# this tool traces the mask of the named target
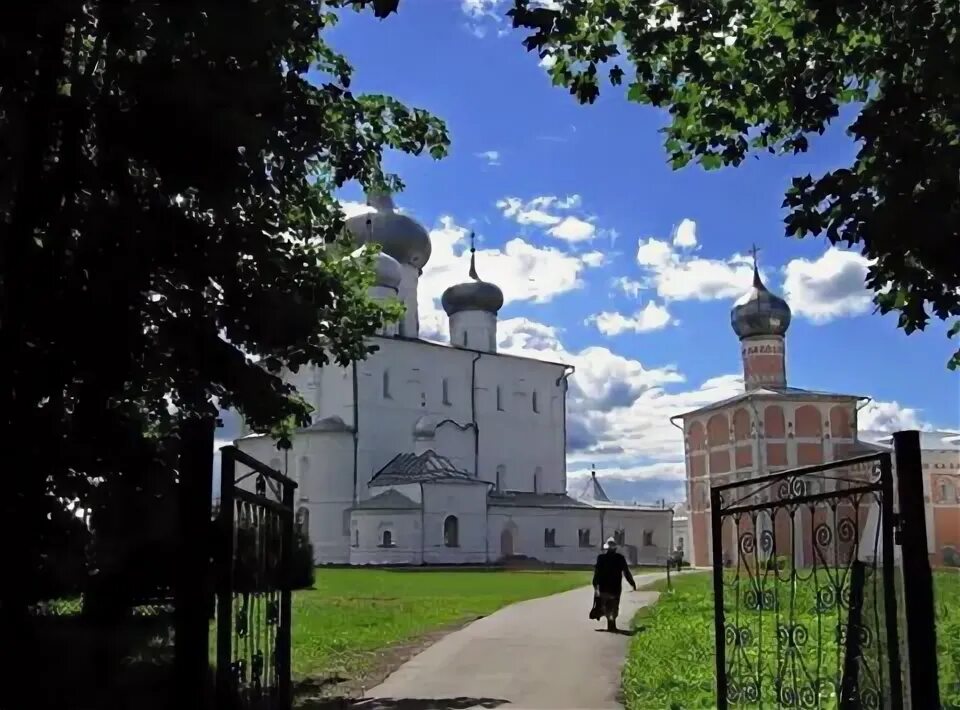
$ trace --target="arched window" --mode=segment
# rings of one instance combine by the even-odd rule
[[[504,411],[502,399],[502,387],[497,385],[496,390],[496,409],[499,411]]]
[[[537,391],[532,391],[532,408],[533,412],[537,413],[539,412],[538,395]]]
[[[643,546],[648,547],[653,546],[653,532],[649,530],[643,530]]]
[[[621,546],[625,545],[625,530],[621,529],[617,529],[614,533],[614,539],[617,545]]]
[[[296,524],[298,532],[305,537],[309,537],[309,511],[305,506],[298,509],[296,516]]]
[[[382,394],[383,398],[388,399],[392,398],[390,392],[390,384],[389,369],[384,369],[382,376]]]
[[[556,547],[556,530],[553,528],[546,528],[544,531],[544,547]]]
[[[383,531],[381,537],[381,545],[384,547],[393,547],[394,545],[392,537],[392,531],[388,529]]]
[[[449,396],[449,382],[448,378],[442,378],[442,401],[444,405],[449,405],[451,404]]]
[[[677,549],[682,551],[684,548],[684,539],[681,535],[678,539],[678,542]]]
[[[444,544],[448,547],[459,547],[459,526],[457,516],[449,515],[444,521],[443,531],[444,535]]]

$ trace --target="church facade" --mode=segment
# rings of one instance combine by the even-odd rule
[[[731,310],[731,325],[740,342],[745,392],[673,418],[683,423],[691,549],[687,552],[695,565],[712,565],[712,542],[710,488],[714,486],[799,467],[846,459],[889,449],[892,441],[858,430],[858,412],[871,398],[859,395],[817,391],[788,386],[785,337],[792,319],[788,303],[765,288],[755,264],[753,285]],[[960,565],[960,437],[933,437],[925,433],[922,455],[927,509],[928,550],[932,565]],[[814,556],[810,531],[803,528],[811,522],[798,515],[793,556],[800,565],[812,563]],[[785,516],[780,516],[776,533],[780,540],[792,539]],[[851,477],[869,477],[869,468],[852,466],[842,470]],[[723,542],[724,550],[737,554],[733,528],[723,531],[731,537]]]
[[[497,317],[504,300],[500,288],[478,276],[472,248],[469,278],[444,290],[441,303],[449,318],[450,343],[436,343],[420,339],[417,306],[419,276],[432,251],[428,232],[412,218],[396,211],[390,195],[374,194],[367,197],[371,212],[351,218],[346,225],[356,242],[380,244],[372,298],[401,300],[405,307],[403,318],[372,338],[378,351],[348,366],[307,367],[284,376],[313,407],[313,423],[296,433],[289,451],[279,452],[270,437],[249,434],[236,441],[240,448],[298,481],[297,521],[309,533],[317,563],[368,565],[483,564],[520,557],[561,564],[591,564],[606,538],[617,537],[632,564],[663,562],[671,546],[671,511],[602,500],[579,500],[567,494],[566,455],[566,394],[571,365],[497,353]]]

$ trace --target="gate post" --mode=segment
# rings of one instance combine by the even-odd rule
[[[937,653],[932,574],[929,562],[919,431],[901,431],[893,434],[899,503],[902,544],[902,563],[904,582],[904,597],[907,625],[908,658],[919,661],[909,663],[910,691],[912,708],[939,708],[938,670],[935,661]]]
[[[715,659],[717,694],[717,710],[727,710],[727,684],[725,654],[725,618],[723,604],[723,573],[722,525],[721,508],[721,496],[719,490],[711,487],[711,520],[714,609],[715,633]]]

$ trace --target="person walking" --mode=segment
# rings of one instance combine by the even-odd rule
[[[602,614],[607,620],[607,631],[617,632],[616,620],[619,612],[619,606],[622,587],[622,581],[624,576],[635,592],[637,587],[624,556],[617,551],[617,544],[615,538],[609,537],[604,546],[604,552],[597,557],[593,578],[594,593],[599,597]]]

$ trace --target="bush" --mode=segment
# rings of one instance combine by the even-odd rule
[[[298,526],[294,529],[294,544],[291,574],[291,589],[306,589],[314,587],[314,551],[308,535]]]

